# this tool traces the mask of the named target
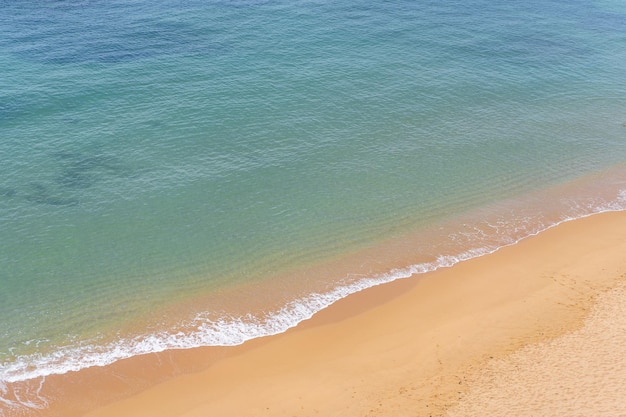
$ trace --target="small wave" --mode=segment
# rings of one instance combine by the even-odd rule
[[[316,292],[289,302],[279,309],[261,314],[249,314],[237,317],[222,317],[218,319],[210,312],[199,313],[189,322],[183,323],[176,329],[103,344],[85,342],[79,345],[63,347],[49,353],[40,353],[20,356],[0,367],[0,402],[6,395],[6,383],[15,383],[97,366],[105,366],[129,357],[175,349],[187,349],[206,346],[235,346],[252,339],[279,334],[284,332],[343,298],[368,288],[453,266],[461,262],[493,253],[504,247],[513,245],[526,238],[566,222],[600,213],[626,210],[626,189],[620,191],[613,201],[592,201],[571,203],[560,218],[545,225],[540,222],[533,226],[525,219],[519,219],[522,225],[509,223],[510,229],[502,232],[502,224],[487,224],[498,238],[486,245],[484,240],[480,246],[454,254],[441,254],[433,261],[391,270],[386,273],[359,279],[353,282],[341,282],[328,292]]]

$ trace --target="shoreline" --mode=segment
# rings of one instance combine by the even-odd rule
[[[159,354],[152,357],[125,361],[118,366],[130,374],[146,374],[145,363],[167,355],[181,370],[181,374],[129,397],[89,412],[84,417],[132,416],[281,415],[397,415],[409,412],[420,415],[445,415],[444,410],[457,403],[471,376],[490,361],[504,358],[524,346],[540,341],[551,340],[579,329],[597,297],[626,279],[626,212],[600,214],[564,223],[499,251],[418,277],[371,288],[343,299],[283,334],[262,338],[233,348],[203,348]]]
[[[408,278],[415,280],[437,269],[450,267],[460,262],[487,255],[566,222],[605,212],[624,210],[625,197],[623,169],[621,165],[593,176],[581,177],[574,181],[480,207],[433,225],[404,232],[400,235],[385,239],[309,264],[305,263],[272,273],[270,279],[238,283],[213,291],[202,292],[157,308],[145,316],[116,328],[115,334],[104,333],[95,343],[78,341],[55,349],[16,356],[17,360],[2,371],[1,379],[9,384],[30,385],[29,391],[39,390],[37,378],[52,378],[56,375],[83,370],[95,366],[109,367],[116,362],[152,353],[209,346],[236,346],[246,341],[282,333],[317,314],[348,295]]]
[[[47,376],[11,386],[1,386],[4,400],[33,401],[33,409],[0,408],[0,416],[22,417],[195,416],[186,412],[197,408],[196,415],[315,415],[314,409],[325,415],[400,415],[417,412],[421,415],[446,415],[443,411],[464,397],[471,381],[494,361],[503,360],[524,346],[556,338],[580,328],[596,297],[626,280],[626,261],[621,260],[626,250],[626,211],[602,213],[564,222],[494,252],[430,272],[372,287],[347,296],[283,333],[250,340],[241,345],[172,350],[135,356],[106,366],[95,366],[75,372]],[[244,400],[253,404],[242,409]]]

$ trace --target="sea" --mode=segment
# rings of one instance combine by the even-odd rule
[[[234,346],[260,337],[281,333],[352,293],[400,279],[419,279],[420,275],[498,250],[560,223],[602,212],[626,210],[626,3],[619,0],[393,0],[187,0],[179,2],[160,0],[0,0],[0,417],[43,415],[53,399],[39,395],[51,377],[108,365],[144,354],[209,346]]]

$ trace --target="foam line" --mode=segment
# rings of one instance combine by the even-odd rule
[[[417,264],[404,268],[390,270],[386,273],[361,279],[351,283],[340,283],[330,291],[322,293],[313,293],[290,302],[277,310],[261,316],[250,314],[238,317],[225,317],[214,320],[209,312],[197,314],[195,318],[187,323],[181,323],[180,330],[158,332],[129,339],[122,339],[108,344],[100,345],[94,343],[60,348],[52,353],[23,355],[8,363],[3,363],[0,369],[0,393],[6,394],[6,383],[13,383],[45,377],[54,374],[62,374],[95,366],[105,366],[120,360],[143,354],[162,352],[171,349],[187,349],[205,346],[234,346],[256,338],[282,333],[295,326],[339,300],[362,290],[394,281],[452,266],[460,262],[490,254],[504,247],[513,245],[524,239],[566,222],[600,213],[626,210],[626,190],[622,190],[615,201],[591,207],[576,207],[577,214],[566,214],[558,221],[548,225],[525,231],[522,237],[514,239],[506,235],[499,235],[500,243],[482,246],[454,254],[442,254],[435,261]],[[0,394],[0,402],[8,402]]]

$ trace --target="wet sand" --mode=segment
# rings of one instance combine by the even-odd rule
[[[133,396],[89,412],[85,417],[262,416],[415,416],[536,415],[617,416],[626,414],[626,396],[620,395],[626,377],[624,316],[626,269],[626,212],[603,214],[568,222],[492,254],[410,280],[404,280],[363,291],[339,302],[285,334],[260,339],[236,348],[225,348],[217,357],[212,349],[172,353],[181,368],[194,368],[190,363],[202,363],[204,369],[166,380]],[[127,361],[123,366],[145,374],[143,368],[151,359]]]

